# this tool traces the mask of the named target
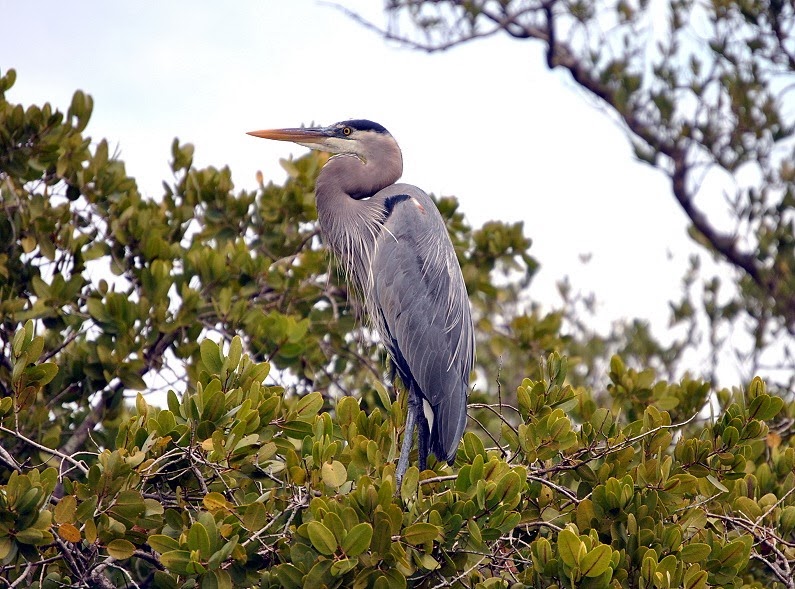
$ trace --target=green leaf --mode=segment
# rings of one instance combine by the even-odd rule
[[[331,555],[337,550],[337,542],[332,532],[320,522],[314,521],[307,524],[307,531],[311,542],[313,546],[320,554],[327,555]]]
[[[745,546],[740,540],[736,540],[723,547],[718,558],[722,565],[726,567],[733,567],[741,563],[744,559]]]
[[[572,568],[576,567],[578,563],[578,555],[583,543],[575,533],[568,529],[564,529],[559,532],[557,544],[560,557],[566,565]]]
[[[279,585],[285,589],[300,589],[303,585],[303,578],[304,574],[294,565],[289,563],[284,563],[276,566],[273,570],[279,582]]]
[[[553,556],[552,548],[550,542],[544,537],[540,537],[531,544],[531,552],[532,558],[536,572],[543,572],[549,562],[552,560]]]
[[[342,550],[347,556],[352,557],[357,556],[369,548],[373,533],[373,529],[370,523],[365,522],[356,525],[348,531],[343,540],[341,546]]]
[[[110,319],[106,308],[101,299],[91,297],[87,299],[86,304],[89,315],[99,322],[102,323],[107,323]]]
[[[763,394],[752,399],[749,406],[748,413],[750,418],[763,420],[764,419],[763,415],[767,414],[770,404],[770,396]]]
[[[391,526],[388,515],[382,511],[376,511],[374,521],[373,537],[370,545],[371,551],[375,554],[383,556],[387,554],[390,550],[392,541]]]
[[[179,548],[179,542],[169,536],[159,534],[155,534],[147,537],[147,544],[154,550],[162,554],[163,553],[180,549]]]
[[[402,535],[405,541],[413,545],[421,545],[436,540],[440,535],[440,531],[438,527],[432,524],[424,522],[419,522],[406,527],[403,531]]]
[[[465,455],[471,462],[479,453],[486,461],[487,457],[483,443],[478,436],[469,431],[464,434],[463,438]]]
[[[338,401],[336,410],[338,421],[341,426],[349,426],[356,418],[360,411],[358,401],[353,397],[343,397]]]
[[[708,572],[700,569],[699,565],[693,565],[686,570],[684,577],[684,589],[705,589],[708,576]]]
[[[549,356],[548,363],[549,377],[551,382],[556,385],[562,386],[565,380],[567,373],[567,359],[565,356],[561,357],[556,351]]]
[[[426,553],[419,555],[420,566],[427,570],[435,570],[441,567],[440,563],[431,555]]]
[[[243,351],[242,340],[239,335],[235,335],[230,343],[228,355],[229,368],[234,370],[239,366]]]
[[[706,476],[707,480],[713,484],[716,488],[722,492],[729,492],[729,489],[722,484],[714,475],[710,474]]]
[[[750,399],[754,400],[760,396],[766,394],[766,384],[759,376],[755,376],[749,386],[748,391],[748,395]]]
[[[597,577],[603,574],[609,567],[611,563],[612,554],[612,550],[610,546],[601,543],[600,545],[589,551],[583,556],[579,563],[579,568],[583,575],[587,577]]]
[[[270,515],[264,505],[260,502],[255,502],[248,505],[242,519],[242,524],[245,529],[251,532],[256,532],[262,529],[268,522],[270,518]]]
[[[223,392],[219,390],[205,390],[202,396],[203,408],[201,412],[201,419],[207,421],[214,422],[222,416],[225,408],[225,397]]]
[[[183,530],[183,523],[182,514],[179,510],[175,509],[167,509],[164,514],[164,518],[166,523],[171,527],[176,530]]]
[[[765,411],[759,414],[757,418],[763,421],[768,421],[774,418],[781,410],[784,406],[784,400],[779,397],[773,396],[769,398],[769,403]]]
[[[340,545],[346,534],[346,529],[341,517],[334,512],[327,512],[323,517],[322,522],[333,534],[338,545]]]
[[[323,559],[318,559],[307,574],[303,582],[303,586],[306,588],[311,588],[327,586],[331,586],[332,582],[334,578],[331,574],[330,570],[333,563],[331,560]]]
[[[39,545],[44,544],[44,535],[42,531],[34,528],[27,528],[16,533],[15,537],[17,541],[22,544],[35,545]]]
[[[156,570],[154,573],[154,582],[153,586],[159,589],[179,589],[175,577],[164,571]]]
[[[75,514],[78,521],[84,522],[92,518],[96,509],[98,500],[96,496],[93,496],[88,498],[78,505]]]
[[[174,430],[177,424],[173,413],[168,408],[160,411],[157,417],[158,428],[160,433],[165,436]]]
[[[209,535],[206,528],[200,522],[196,522],[191,525],[188,535],[188,548],[193,551],[198,551],[202,559],[205,560],[211,556],[210,546],[211,547]]]
[[[330,463],[324,463],[321,470],[322,479],[325,484],[334,488],[338,488],[346,482],[347,478],[347,472],[345,466],[340,462],[335,460]]]
[[[323,398],[321,392],[313,392],[301,398],[297,403],[295,409],[299,420],[312,422],[323,407]]]
[[[160,554],[160,560],[161,564],[174,573],[181,574],[188,574],[188,566],[190,562],[190,552],[185,550],[175,550]]]
[[[225,570],[218,569],[210,571],[207,575],[202,578],[201,589],[233,589],[233,583],[230,574]]]
[[[762,515],[762,510],[757,502],[747,497],[741,496],[734,500],[734,508],[742,513],[752,520],[755,520]]]
[[[610,362],[610,372],[620,377],[626,370],[622,360],[619,355],[612,355]]]
[[[377,393],[381,404],[385,410],[388,415],[391,410],[392,402],[389,394],[385,386],[380,381],[373,379],[372,384],[375,389]]]
[[[200,344],[200,353],[202,361],[212,375],[220,375],[223,367],[223,363],[219,347],[216,343],[208,339],[204,339]]]
[[[149,410],[148,405],[144,397],[141,393],[137,393],[136,398],[135,404],[137,415],[141,417],[146,418]]]
[[[312,424],[305,421],[297,420],[291,420],[293,421],[288,421],[281,426],[282,431],[290,438],[301,440],[307,436],[312,436],[313,432]]]
[[[387,587],[390,589],[406,589],[407,585],[406,578],[401,572],[394,568],[384,571],[384,577],[379,578],[387,581]]]
[[[353,569],[358,565],[358,559],[342,559],[334,562],[331,567],[330,571],[333,576],[341,576]]]
[[[683,562],[692,563],[705,562],[711,552],[711,548],[708,544],[695,542],[684,546],[680,552],[680,557]]]
[[[472,539],[478,545],[482,545],[483,540],[481,531],[476,519],[471,519],[467,521],[466,527]]]
[[[175,415],[180,415],[181,413],[180,409],[181,407],[179,399],[174,391],[170,389],[167,393],[167,401],[168,409]]]
[[[36,379],[41,386],[45,385],[52,381],[58,372],[58,367],[55,363],[47,362],[46,363],[35,365],[38,370]]]
[[[120,492],[117,497],[113,506],[109,512],[119,519],[123,520],[125,519],[133,522],[139,517],[145,514],[146,506],[140,492],[134,489],[129,489]]]
[[[795,526],[795,506],[791,505],[784,508],[781,513],[780,521],[780,525],[781,529],[785,532],[790,532]]]
[[[220,493],[216,492],[210,492],[203,498],[202,503],[205,508],[210,511],[215,511],[220,509],[229,510],[233,505]]]
[[[503,476],[498,482],[495,492],[495,496],[497,497],[499,502],[505,502],[510,503],[518,494],[521,489],[522,482],[516,472],[510,471]]]
[[[110,556],[118,560],[121,560],[129,558],[135,553],[135,546],[130,541],[123,539],[114,539],[107,546],[107,551]]]
[[[417,467],[412,465],[407,469],[401,482],[401,487],[400,491],[402,500],[406,502],[410,501],[417,494],[419,478],[419,471]]]
[[[123,366],[118,372],[118,376],[123,385],[128,389],[142,391],[147,389],[146,381],[136,372],[130,370]]]
[[[56,523],[74,523],[75,521],[76,509],[77,503],[74,495],[68,495],[63,497],[59,503],[54,507],[54,519]]]
[[[649,587],[652,582],[653,583],[656,570],[657,561],[654,551],[649,550],[644,557],[641,566],[641,578],[646,582]]]

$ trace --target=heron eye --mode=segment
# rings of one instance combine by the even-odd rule
[[[352,129],[349,127],[344,127],[342,130],[343,135],[348,136],[352,133]]]

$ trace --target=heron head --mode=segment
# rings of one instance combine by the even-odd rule
[[[375,146],[386,140],[395,142],[390,133],[380,124],[364,119],[358,119],[339,122],[327,127],[311,127],[276,129],[247,132],[251,136],[275,140],[293,142],[311,149],[328,152],[334,154],[349,154],[357,156],[365,161]]]

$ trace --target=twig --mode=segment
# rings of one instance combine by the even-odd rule
[[[85,330],[80,329],[73,332],[62,342],[58,346],[44,354],[39,361],[41,362],[45,362],[47,361],[75,340],[76,338],[85,333]]]
[[[792,547],[793,543],[785,541],[769,528],[757,524],[747,519],[710,512],[706,512],[707,516],[720,520],[745,530],[775,553],[777,558],[775,563],[768,560],[761,555],[755,553],[751,556],[766,564],[788,589],[795,589],[795,583],[789,561],[786,556],[777,545],[777,543]]]
[[[786,498],[795,492],[795,486],[789,490],[763,513],[758,517],[756,518],[755,523],[758,524],[769,514],[776,508],[782,504]]]
[[[10,468],[20,473],[22,472],[21,466],[17,462],[1,445],[0,447],[0,459]]]
[[[458,475],[439,475],[441,476],[432,477],[418,481],[420,485],[429,484],[440,482],[448,481],[457,479]]]
[[[566,496],[568,499],[576,505],[580,503],[580,499],[577,498],[576,494],[569,489],[552,482],[547,479],[532,474],[528,474],[527,479],[535,481],[547,486],[553,489],[559,493]]]
[[[34,441],[28,438],[22,434],[9,429],[3,426],[0,426],[0,431],[11,435],[33,447],[39,450],[60,458],[64,461],[69,462],[81,471],[84,475],[88,473],[88,469],[83,463],[76,460],[70,456],[59,451],[45,446]]]
[[[483,561],[487,559],[491,555],[487,555],[480,558],[477,562],[467,569],[463,571],[458,575],[450,579],[446,579],[437,585],[436,585],[431,589],[439,589],[443,587],[451,587],[458,581],[459,581],[468,575],[474,570],[480,566]]]
[[[596,451],[586,459],[570,458],[568,464],[558,464],[536,471],[537,474],[544,474],[557,472],[561,470],[571,470],[575,469],[581,465],[603,457],[609,454],[622,450],[647,437],[664,430],[680,428],[692,422],[699,414],[695,413],[691,417],[684,421],[674,424],[660,426],[627,439],[614,446],[607,445],[583,448],[580,453]]]
[[[518,436],[518,431],[515,426],[508,421],[501,413],[501,408],[508,408],[519,414],[519,410],[516,408],[508,404],[504,404],[498,405],[499,409],[496,409],[494,404],[478,403],[468,403],[468,408],[476,409],[480,408],[489,410],[493,413]]]
[[[143,550],[134,550],[133,556],[143,560],[149,563],[159,570],[166,570],[166,568],[155,555],[150,553]]]
[[[531,521],[533,522],[520,523],[517,527],[533,528],[536,527],[548,527],[556,531],[556,532],[560,532],[563,528],[554,524],[550,522],[542,521]]]
[[[57,535],[55,535],[55,541],[59,548],[63,560],[74,575],[82,577],[85,572],[76,559],[80,554],[81,552],[70,549],[62,539]]]
[[[507,455],[506,454],[506,450],[502,448],[502,447],[498,441],[494,436],[478,419],[471,415],[467,415],[469,419],[473,421],[485,432],[499,449],[503,456]]]
[[[113,564],[116,560],[112,557],[108,557],[105,561],[99,564],[90,572],[89,577],[91,585],[88,586],[96,587],[100,589],[113,589],[114,587],[110,580],[103,574],[104,570],[109,567],[117,568],[123,571],[128,576],[130,575],[118,566]],[[140,589],[136,583],[130,579],[134,587]]]
[[[308,495],[306,495],[292,507],[290,516],[284,528],[287,529],[298,511],[308,505],[307,498],[308,500]],[[244,547],[257,538],[270,528],[277,520],[279,518],[272,518],[265,526],[256,532],[243,542],[240,545]]]
[[[34,563],[28,563],[28,564],[24,571],[14,582],[9,585],[9,589],[13,589],[20,586],[25,582],[32,571]]]

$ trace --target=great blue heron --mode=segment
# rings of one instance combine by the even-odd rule
[[[431,198],[415,186],[397,183],[403,168],[401,152],[394,138],[382,125],[366,120],[348,120],[323,128],[295,128],[255,131],[248,133],[256,137],[297,143],[308,148],[337,154],[324,165],[316,181],[317,212],[323,236],[362,298],[363,305],[389,353],[393,366],[409,393],[404,437],[396,473],[398,489],[407,468],[416,424],[418,431],[419,469],[426,470],[429,451],[452,466],[465,426],[469,380],[474,358],[474,335],[468,298],[459,264],[442,218]]]

